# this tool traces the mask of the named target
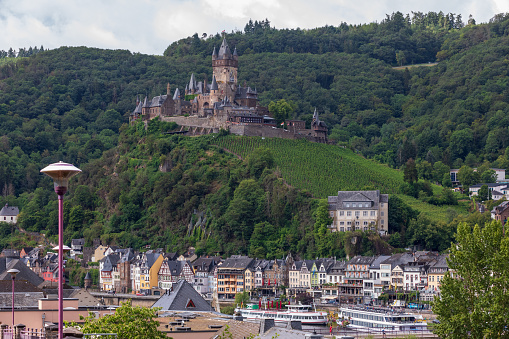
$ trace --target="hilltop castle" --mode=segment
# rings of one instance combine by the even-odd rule
[[[214,47],[212,54],[212,65],[213,69],[212,80],[210,84],[205,80],[197,82],[193,73],[183,95],[177,87],[172,95],[168,83],[166,95],[155,96],[150,101],[146,96],[142,103],[138,97],[136,107],[129,117],[131,122],[141,119],[148,120],[158,117],[166,121],[173,121],[184,127],[181,132],[192,135],[216,132],[223,128],[234,134],[289,138],[304,138],[317,142],[327,142],[327,128],[324,122],[319,120],[318,115],[315,108],[311,129],[305,129],[305,121],[289,120],[286,123],[290,130],[276,129],[276,120],[270,117],[266,107],[259,106],[257,89],[246,86],[239,86],[238,81],[238,55],[235,47],[233,54],[224,38],[218,52]]]

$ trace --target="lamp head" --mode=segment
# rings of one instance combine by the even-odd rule
[[[15,277],[20,271],[16,269],[11,269],[6,272],[12,275],[10,276],[14,279]]]
[[[49,165],[39,172],[46,174],[54,180],[54,184],[55,192],[60,195],[60,194],[64,195],[67,190],[69,179],[74,176],[81,172],[81,170],[71,164],[65,163],[61,161],[60,162]]]

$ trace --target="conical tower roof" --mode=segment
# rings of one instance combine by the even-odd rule
[[[218,57],[220,59],[229,59],[231,56],[232,55],[229,47],[227,43],[225,38],[224,38],[220,48],[219,50]]]
[[[218,90],[218,86],[217,84],[215,75],[214,74],[210,90]]]
[[[173,100],[177,100],[180,99],[180,92],[178,88],[176,88],[173,98]]]
[[[195,78],[194,73],[192,73],[189,84],[189,90],[194,90],[196,87],[196,82]]]
[[[217,57],[216,47],[214,46],[213,52],[212,55],[213,57]]]

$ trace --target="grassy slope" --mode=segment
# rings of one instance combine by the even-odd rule
[[[227,136],[218,138],[215,144],[243,158],[248,157],[251,151],[259,147],[266,147],[272,151],[277,165],[287,183],[298,188],[309,190],[316,198],[323,198],[336,194],[340,190],[380,189],[382,193],[397,194],[399,187],[403,181],[403,173],[376,162],[364,158],[356,154],[351,150],[336,146],[313,143],[301,140],[291,140],[272,138]],[[434,221],[447,221],[447,210],[451,206],[441,207],[428,204],[414,198],[398,194],[407,204],[416,209]],[[455,206],[454,208],[459,214],[467,212],[463,206]]]

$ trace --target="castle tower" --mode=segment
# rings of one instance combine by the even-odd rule
[[[167,91],[166,95],[169,96],[171,95],[170,89],[170,85],[168,81],[167,86]]]
[[[215,48],[212,55],[213,76],[216,80],[218,86],[219,92],[223,96],[228,96],[231,102],[234,100],[237,87],[238,58],[237,52],[235,48],[233,55],[232,53],[225,39],[224,39],[216,56],[215,52]]]
[[[84,285],[85,289],[86,289],[90,288],[92,284],[92,280],[90,272],[87,272],[87,273],[84,279]]]
[[[219,90],[217,82],[215,76],[213,76],[212,82],[210,88],[210,99],[212,103],[220,101],[219,96],[220,93]]]
[[[316,108],[315,108],[311,125],[315,139],[316,142],[327,143],[327,139],[328,129],[325,123],[325,122],[319,120],[318,112],[317,112]]]

